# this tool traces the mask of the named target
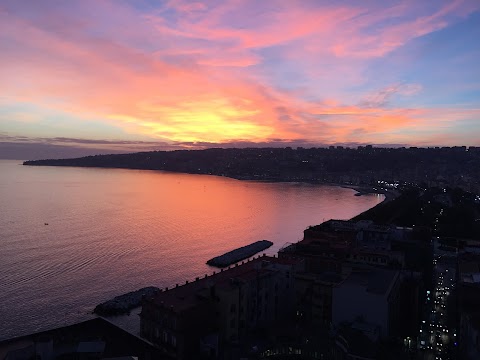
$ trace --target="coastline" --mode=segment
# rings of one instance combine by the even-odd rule
[[[399,196],[400,194],[398,191],[394,190],[381,189],[381,190],[373,188],[372,186],[348,185],[350,184],[335,184],[335,186],[337,186],[354,190],[357,192],[354,196],[360,196],[372,194],[381,194],[385,196],[385,199],[381,203],[385,203],[393,200]]]
[[[296,186],[297,183],[300,188],[304,184],[311,184],[305,187],[314,187],[319,185],[324,186],[329,186],[349,188],[355,191],[351,192],[344,192],[345,198],[352,202],[360,200],[353,198],[354,194],[359,193],[359,190],[373,190],[364,186],[357,186],[349,184],[345,184],[332,182],[328,182],[316,180],[300,179],[295,179],[291,178],[287,179],[272,178],[266,179],[261,179],[250,177],[250,179],[244,177],[238,178],[222,175],[233,180],[244,180],[256,182],[276,183],[275,182],[289,184],[289,186]],[[130,315],[109,316],[108,319],[115,323],[118,323],[129,328],[132,332],[137,332],[136,323],[138,319],[137,314],[140,308],[138,307],[130,309]],[[186,172],[175,172],[160,170],[160,173],[168,172],[173,175],[176,174],[186,174]],[[205,175],[222,176],[221,174],[209,174],[187,173],[194,175]],[[378,199],[375,203],[383,203],[386,199]],[[298,237],[303,236],[303,233],[298,233]],[[133,170],[129,168],[120,168],[122,169]],[[318,223],[321,222],[321,219],[317,219]],[[192,277],[197,274],[191,273]],[[94,168],[98,169],[98,167],[89,167]],[[132,169],[135,170],[143,170],[141,169]],[[329,189],[334,191],[334,188]],[[302,230],[303,230],[307,227],[305,226]],[[316,222],[312,222],[314,225]]]
[[[289,181],[271,181],[263,180],[260,182],[267,182],[272,183],[276,182],[293,183],[303,183],[321,185],[340,187],[356,191],[355,195],[360,196],[372,194],[381,194],[385,196],[384,200],[373,207],[365,211],[358,214],[349,220],[351,220],[367,211],[380,206],[395,199],[400,195],[398,191],[390,190],[386,190],[380,191],[368,186],[361,186],[346,184],[321,182]],[[113,323],[134,334],[140,334],[140,324],[137,316],[140,314],[142,307],[138,306],[130,309],[128,313],[109,316],[106,318]],[[258,180],[236,179],[236,180],[259,181]],[[222,176],[220,175],[211,175],[214,176]]]
[[[317,179],[312,179],[272,178],[259,178],[259,176],[238,176],[221,173],[217,174],[213,173],[204,173],[184,171],[165,170],[159,169],[139,168],[127,167],[105,166],[90,166],[61,164],[44,164],[37,162],[42,160],[25,160],[22,165],[27,166],[46,166],[65,167],[114,169],[131,170],[157,171],[161,172],[172,173],[196,175],[201,175],[221,177],[242,181],[249,181],[269,183],[289,183],[334,186],[351,189],[357,192],[354,196],[359,196],[371,194],[381,194],[385,196],[383,203],[395,199],[400,194],[396,191],[383,189],[383,190],[376,189],[371,185],[355,185],[347,183],[328,182]]]

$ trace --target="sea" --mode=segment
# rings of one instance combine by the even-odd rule
[[[270,240],[275,244],[264,253],[271,256],[287,244],[301,240],[306,227],[331,219],[348,219],[384,201],[384,195],[354,196],[355,190],[340,187],[299,183],[272,183],[236,180],[224,177],[142,170],[23,166],[20,160],[0,160],[0,340],[70,324],[91,318],[94,306],[115,296],[147,286],[167,287],[211,273],[216,269],[205,264],[207,260],[225,252],[261,239]],[[139,322],[137,316],[130,320]]]

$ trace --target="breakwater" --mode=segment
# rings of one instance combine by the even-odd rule
[[[102,303],[96,306],[93,312],[96,314],[103,316],[107,316],[118,315],[128,313],[132,309],[141,305],[142,297],[145,296],[149,297],[154,295],[160,291],[160,289],[156,287],[150,286],[118,296],[112,299]]]
[[[244,246],[228,252],[222,255],[213,258],[207,261],[207,264],[213,266],[221,268],[226,267],[232,264],[250,257],[261,251],[266,249],[273,245],[273,242],[266,240],[261,240],[245,246]]]

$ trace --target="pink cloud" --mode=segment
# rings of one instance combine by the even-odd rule
[[[170,1],[156,13],[147,15],[116,2],[96,1],[76,5],[77,14],[59,8],[52,12],[35,9],[35,16],[26,16],[20,11],[0,9],[0,34],[10,42],[2,41],[0,47],[0,95],[32,103],[40,103],[63,112],[96,118],[125,130],[134,136],[145,136],[166,141],[221,142],[245,140],[258,142],[273,138],[290,140],[301,139],[326,143],[368,141],[379,134],[394,142],[404,142],[401,132],[432,126],[440,114],[432,109],[397,109],[383,106],[394,96],[414,96],[422,90],[421,84],[390,84],[378,93],[364,96],[363,102],[345,100],[341,93],[347,85],[360,84],[364,81],[362,72],[368,58],[383,56],[415,38],[447,26],[451,21],[446,15],[466,16],[479,7],[471,2],[456,1],[415,17],[416,2],[391,8],[365,9],[357,5],[312,7],[300,2],[295,7],[289,2],[263,3],[248,1],[226,1],[212,7],[200,2]],[[274,47],[283,60],[292,61],[312,82],[302,89],[286,90],[272,84],[261,68],[270,65],[263,54]],[[442,123],[449,124],[477,113],[473,110],[453,110],[445,112],[450,117],[440,116]],[[175,20],[165,18],[165,12],[173,10],[181,15]],[[401,19],[394,25],[385,24],[393,15]],[[316,100],[305,100],[314,91]],[[96,14],[89,12],[94,7]]]

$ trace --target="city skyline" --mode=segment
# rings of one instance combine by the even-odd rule
[[[480,71],[476,65],[480,57],[477,41],[480,35],[480,3],[471,0],[417,2],[413,1],[341,1],[263,2],[245,1],[197,2],[172,0],[163,2],[143,1],[22,2],[4,1],[0,2],[0,77],[0,147],[14,153],[26,148],[56,147],[59,157],[65,149],[117,152],[220,146],[314,146],[336,144],[356,145],[369,143],[390,146],[429,146],[480,145]]]

